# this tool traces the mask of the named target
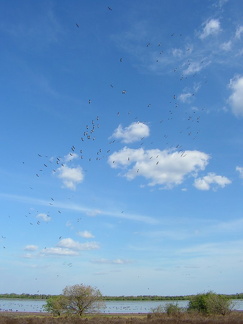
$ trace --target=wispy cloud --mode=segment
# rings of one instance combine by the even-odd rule
[[[45,213],[39,213],[36,217],[40,219],[45,222],[49,222],[51,219],[51,217]]]
[[[193,86],[193,89],[187,89],[187,88],[183,90],[183,91],[178,97],[179,100],[184,103],[188,103],[191,102],[192,98],[193,98],[200,88],[200,85],[198,84]]]
[[[102,258],[100,259],[95,259],[90,262],[100,264],[106,264],[121,265],[128,264],[132,262],[130,260],[118,259],[120,258],[112,260]]]
[[[216,35],[221,31],[220,22],[218,19],[210,19],[203,23],[203,29],[199,36],[200,39],[204,39],[208,37],[209,36]]]
[[[235,254],[241,255],[241,253],[243,246],[243,242],[242,240],[238,240],[236,241],[232,241],[226,242],[228,241],[214,243],[210,243],[202,244],[180,249],[180,253],[191,255],[202,256],[214,256],[225,255],[223,256]]]
[[[243,26],[238,26],[235,33],[235,38],[240,39],[243,33]]]
[[[200,71],[208,66],[211,62],[212,61],[207,60],[207,61],[203,59],[201,60],[202,59],[195,61],[191,61],[190,63],[186,62],[183,65],[183,75],[187,76],[193,74],[200,72]]]
[[[237,117],[243,117],[243,77],[241,76],[236,76],[236,77],[230,80],[229,87],[232,91],[232,93],[229,98],[229,103],[231,107],[233,114]]]
[[[236,169],[236,171],[240,172],[239,173],[240,178],[242,178],[243,180],[243,167],[237,166]]]
[[[38,246],[34,245],[26,245],[24,249],[26,251],[34,251],[38,250]]]
[[[82,237],[85,238],[94,238],[94,235],[90,232],[86,230],[87,231],[79,231],[77,234],[77,235]]]
[[[46,200],[27,197],[25,196],[0,193],[0,197],[14,201],[17,201],[23,203],[29,203],[37,205],[42,205],[57,209],[62,209],[79,212],[91,217],[101,216],[125,219],[133,221],[143,222],[149,224],[157,224],[158,221],[154,218],[150,216],[140,215],[142,214],[125,213],[121,213],[121,211],[113,210],[107,210],[91,207],[89,207],[78,204],[67,202],[67,203],[55,200],[55,204],[50,205],[50,201]]]

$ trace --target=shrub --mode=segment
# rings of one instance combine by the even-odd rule
[[[160,305],[156,307],[151,309],[151,311],[154,315],[158,315],[162,313],[164,313],[164,307],[161,305]]]
[[[216,314],[220,315],[224,315],[228,314],[231,310],[232,308],[232,304],[230,300],[226,297],[221,295],[216,294],[212,292],[202,294],[198,294],[194,296],[190,299],[188,307],[188,311],[195,311],[205,315]]]
[[[182,312],[182,308],[180,307],[179,306],[176,302],[176,304],[172,303],[167,303],[165,307],[165,312],[166,312],[168,316],[177,316],[181,314]]]

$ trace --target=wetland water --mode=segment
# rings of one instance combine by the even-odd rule
[[[187,307],[189,301],[105,301],[105,307],[101,309],[101,313],[147,313],[151,312],[151,309],[156,307],[160,305],[164,306],[168,303],[177,303],[179,307]],[[46,300],[10,299],[0,299],[0,311],[26,312],[44,312],[42,306],[46,304]],[[234,310],[239,310],[243,311],[243,300],[233,300]]]

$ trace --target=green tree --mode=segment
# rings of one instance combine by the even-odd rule
[[[60,296],[53,296],[49,298],[46,300],[46,304],[43,306],[44,310],[53,314],[54,315],[60,316],[63,312],[64,314],[66,307],[67,309],[67,304],[68,300],[62,295],[58,295]]]
[[[215,293],[210,291],[210,292],[202,294],[198,294],[194,296],[191,297],[189,302],[188,309],[190,311],[196,311],[203,314],[207,315],[214,314],[218,314],[225,315],[231,311],[232,307],[232,303],[230,299],[225,296],[216,294]]]
[[[92,313],[98,311],[103,305],[101,292],[99,290],[88,285],[82,285],[84,284],[78,285],[68,286],[63,290],[63,295],[65,299],[66,303],[65,305],[65,309],[67,313],[76,314],[82,316],[83,313],[92,312]]]

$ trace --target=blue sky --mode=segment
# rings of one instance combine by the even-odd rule
[[[243,67],[243,1],[158,0],[60,1],[12,1],[2,0],[0,4],[1,62],[1,95],[0,142],[1,146],[0,185],[0,255],[1,293],[42,293],[59,294],[65,286],[82,283],[98,287],[104,295],[186,295],[211,290],[220,293],[242,293],[243,247]]]

